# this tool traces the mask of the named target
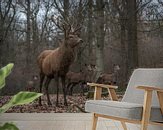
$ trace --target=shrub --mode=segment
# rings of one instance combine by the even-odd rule
[[[17,105],[22,105],[27,104],[33,101],[42,95],[41,93],[29,92],[23,91],[25,92],[20,92],[12,97],[10,101],[6,104],[1,107],[0,110],[0,114],[4,113],[5,112],[10,108]],[[0,89],[2,89],[5,85],[5,81],[6,77],[10,74],[12,69],[14,65],[14,64],[11,63],[6,66],[0,69]],[[6,123],[2,126],[0,126],[0,130],[19,130],[18,127],[17,127],[12,123]]]

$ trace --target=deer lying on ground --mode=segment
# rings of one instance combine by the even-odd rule
[[[79,85],[81,90],[83,90],[82,92],[83,94],[84,89],[84,84],[86,84],[85,78],[85,74],[82,72],[75,72],[69,71],[66,76],[67,80],[67,92],[70,92],[67,94],[72,95],[74,86]]]
[[[99,83],[107,84],[114,85],[116,84],[117,80],[117,73],[120,69],[121,68],[117,65],[114,65],[114,72],[110,74],[104,73],[100,75],[96,82]]]
[[[93,80],[92,80],[94,77],[94,68],[92,68],[92,65],[89,65],[85,64],[82,70],[80,71],[82,72],[75,72],[69,71],[66,76],[67,82],[67,90],[69,93],[69,95],[72,95],[74,87],[75,87],[79,86],[81,90],[82,95],[84,95],[84,92],[87,91],[88,91],[87,82],[93,82]]]
[[[46,78],[45,85],[48,103],[48,105],[52,105],[49,96],[48,87],[51,80],[52,79],[54,78],[56,82],[57,92],[56,106],[58,106],[58,101],[59,83],[59,78],[61,78],[62,87],[64,96],[64,105],[68,106],[67,105],[66,95],[65,80],[66,74],[68,71],[70,66],[73,62],[75,58],[77,49],[76,51],[78,45],[83,42],[81,38],[78,36],[78,32],[80,29],[80,27],[74,30],[73,27],[70,26],[70,24],[65,24],[67,25],[61,25],[63,26],[59,28],[64,31],[64,39],[59,47],[53,50],[46,50],[41,53],[38,57],[38,59],[37,59],[40,70],[40,94],[42,91],[42,86],[45,76]],[[41,96],[39,99],[39,103],[41,106]],[[53,22],[55,22],[53,18],[52,17]]]

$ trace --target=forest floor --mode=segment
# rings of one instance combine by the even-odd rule
[[[47,104],[46,95],[42,96],[42,106],[39,106],[38,101],[39,100],[34,101],[34,102],[27,105],[25,105],[15,106],[11,108],[6,112],[9,113],[77,113],[82,112],[76,106],[76,105],[83,109],[84,111],[85,102],[90,99],[87,99],[86,96],[82,96],[81,94],[73,94],[73,96],[67,96],[67,98],[68,106],[64,106],[64,103],[63,96],[61,93],[59,96],[59,104],[57,108],[55,104],[56,102],[56,96],[55,94],[51,94],[50,97],[52,104],[52,106],[48,106]],[[0,98],[0,106],[2,106],[6,103],[11,99],[11,96],[3,96],[1,97]],[[109,97],[107,96],[102,98],[105,100],[109,99]],[[118,95],[118,98],[121,99],[122,97],[122,95]]]

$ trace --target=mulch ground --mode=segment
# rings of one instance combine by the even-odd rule
[[[42,96],[42,106],[39,106],[38,104],[38,100],[34,101],[34,102],[27,105],[15,106],[11,108],[6,112],[9,113],[77,113],[82,112],[74,105],[76,105],[83,109],[84,111],[85,101],[90,99],[86,99],[86,96],[82,96],[79,94],[75,94],[72,96],[67,96],[67,98],[68,106],[64,106],[63,94],[59,95],[59,106],[57,107],[55,106],[56,100],[56,94],[50,95],[51,103],[52,101],[52,106],[48,106],[47,104],[46,95]],[[1,106],[8,102],[11,98],[11,96],[3,96],[1,97],[0,98],[0,106]],[[103,97],[103,99],[110,99],[107,97]],[[119,95],[119,99],[123,98],[121,97],[123,96]]]

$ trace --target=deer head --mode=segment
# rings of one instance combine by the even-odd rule
[[[64,41],[65,45],[70,47],[73,48],[77,46],[84,41],[79,37],[80,35],[81,26],[79,26],[79,25],[75,28],[67,22],[66,21],[60,22],[60,20],[56,19],[55,20],[53,15],[51,18],[53,22],[58,28],[64,32]]]
[[[119,65],[115,65],[114,63],[114,73],[116,73],[120,70],[120,66]]]

